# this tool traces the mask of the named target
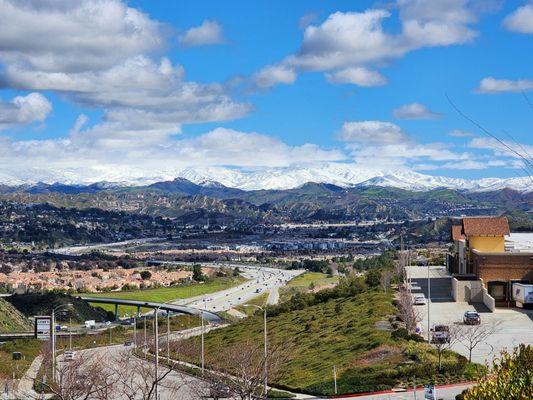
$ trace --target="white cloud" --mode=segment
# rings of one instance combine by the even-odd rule
[[[436,119],[442,117],[442,114],[433,111],[426,107],[426,106],[419,103],[409,103],[411,104],[406,104],[398,108],[393,110],[393,116],[397,119],[419,120],[426,119]]]
[[[533,4],[526,4],[516,10],[505,18],[503,22],[504,27],[511,31],[523,33],[528,34],[533,34]]]
[[[455,129],[451,131],[448,134],[453,137],[469,137],[473,136],[473,133],[463,130]]]
[[[266,66],[252,76],[252,80],[257,87],[262,89],[271,87],[279,83],[290,84],[294,83],[296,79],[296,73],[294,68],[284,65],[279,64],[277,65]]]
[[[378,72],[359,67],[353,67],[331,72],[333,73],[326,73],[327,80],[332,83],[350,83],[365,87],[381,86],[387,84],[387,79]]]
[[[511,142],[503,140],[500,142],[493,138],[487,137],[477,137],[470,140],[467,147],[478,149],[489,150],[498,156],[502,156],[512,158],[522,158],[518,155],[521,154],[525,157],[530,158],[533,153],[533,145],[530,145],[521,143]]]
[[[52,110],[52,105],[44,96],[38,93],[31,93],[25,96],[18,96],[7,102],[0,100],[0,129],[4,129],[16,125],[26,125],[31,123],[45,120]]]
[[[357,142],[367,144],[381,144],[379,145],[393,144],[409,140],[407,136],[399,126],[388,122],[378,121],[355,121],[353,122],[345,122],[342,127],[339,139],[348,142]]]
[[[221,25],[216,21],[204,20],[202,24],[196,27],[191,28],[182,35],[180,36],[179,40],[182,45],[189,47],[220,44],[224,42]]]
[[[504,92],[517,92],[533,90],[533,80],[527,79],[512,80],[506,79],[497,79],[492,77],[488,77],[481,80],[479,87],[477,90],[478,93],[483,93],[492,94]]]
[[[78,0],[55,2],[0,0],[0,61],[7,64],[16,64],[21,68],[46,72],[70,72],[91,71],[109,68],[127,58],[159,48],[163,43],[159,23],[133,8],[128,7],[119,0]]]
[[[306,28],[312,23],[318,19],[318,14],[315,12],[309,12],[300,17],[300,18],[298,22],[298,25],[300,29],[304,29]]]
[[[382,67],[392,60],[403,57],[406,53],[426,47],[443,46],[466,43],[474,39],[478,33],[470,27],[477,21],[477,16],[467,0],[444,0],[437,2],[430,0],[400,0],[398,4],[400,25],[400,33],[388,33],[384,28],[384,22],[393,15],[387,9],[368,9],[362,12],[335,12],[319,25],[309,25],[305,30],[300,48],[297,52],[266,68],[291,72],[291,79],[272,79],[263,81],[263,87],[273,86],[278,83],[291,83],[296,79],[295,74],[299,72],[312,71],[328,72],[328,79],[335,83],[342,81],[370,86],[369,79],[360,78],[361,72]],[[385,83],[374,74],[373,85]],[[353,71],[358,71],[358,76],[354,75]]]

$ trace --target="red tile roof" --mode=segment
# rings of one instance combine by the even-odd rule
[[[465,240],[466,238],[466,236],[462,234],[462,225],[452,225],[451,230],[452,240],[454,241],[461,240]]]
[[[504,236],[510,234],[509,224],[507,218],[503,216],[497,217],[490,216],[492,217],[467,217],[462,219],[462,234],[469,236]]]

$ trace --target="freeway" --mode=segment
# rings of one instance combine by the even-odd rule
[[[206,310],[213,312],[227,311],[236,306],[244,304],[263,293],[272,291],[276,291],[290,280],[306,271],[303,270],[282,270],[274,268],[264,267],[259,267],[251,265],[225,264],[224,267],[234,268],[238,267],[242,271],[241,275],[248,279],[248,281],[238,286],[214,293],[209,294],[186,299],[182,299],[172,302],[175,304],[186,305],[190,307]],[[280,296],[275,295],[272,298],[276,303]],[[202,264],[208,266],[221,265],[219,264]]]

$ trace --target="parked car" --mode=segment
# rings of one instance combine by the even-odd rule
[[[480,315],[477,312],[473,311],[466,311],[464,314],[463,319],[463,323],[466,325],[477,325],[481,323]]]
[[[414,305],[426,305],[427,303],[426,299],[424,295],[416,295],[414,298]]]
[[[450,341],[450,333],[449,326],[442,324],[435,324],[431,329],[432,334],[431,341],[433,343],[449,343]]]
[[[225,398],[229,398],[233,395],[232,394],[230,387],[224,384],[220,383],[216,384],[215,384],[210,387],[210,397],[211,397],[216,400],[218,399]]]

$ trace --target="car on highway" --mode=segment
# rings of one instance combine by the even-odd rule
[[[427,303],[427,301],[424,295],[422,294],[418,294],[420,295],[415,295],[414,300],[414,305],[426,305]]]
[[[466,325],[477,325],[481,323],[480,315],[477,312],[473,311],[466,311],[463,316],[463,323]]]
[[[431,329],[432,334],[431,338],[431,342],[434,343],[449,343],[450,341],[450,330],[448,325],[440,324],[435,324]]]

